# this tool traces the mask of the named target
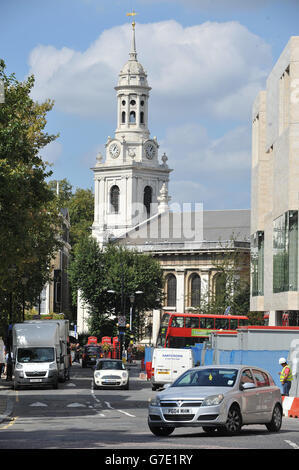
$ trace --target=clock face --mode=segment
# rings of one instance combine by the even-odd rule
[[[154,157],[156,149],[155,148],[154,144],[152,143],[148,143],[146,146],[145,150],[147,158],[150,159],[152,159]]]
[[[120,153],[120,149],[118,145],[119,144],[113,143],[112,143],[109,148],[110,156],[111,154],[112,158],[116,158],[118,157]]]

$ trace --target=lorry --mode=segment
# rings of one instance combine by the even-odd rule
[[[184,372],[193,367],[194,367],[194,361],[193,354],[191,349],[171,348],[155,348],[153,352],[152,361],[152,374],[151,378],[152,390],[156,390],[163,387],[166,384],[170,384]]]
[[[60,346],[58,350],[59,354],[59,370],[58,368],[59,376],[59,381],[64,382],[70,378],[71,354],[70,350],[69,337],[69,320],[61,319],[63,320],[59,320],[53,319],[55,320],[29,320],[24,322],[27,323],[35,324],[39,323],[45,325],[58,324],[59,328],[59,336]]]
[[[59,329],[58,323],[45,324],[45,321],[36,322],[28,322],[14,324],[12,329],[13,347],[14,375],[14,380],[13,385],[14,389],[18,389],[22,386],[36,386],[51,385],[54,389],[58,388],[61,352]]]

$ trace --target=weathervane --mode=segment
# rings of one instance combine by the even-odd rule
[[[135,17],[137,13],[133,10],[132,11],[132,12],[126,14],[127,16],[131,16],[133,17],[133,21],[132,24],[134,30],[135,28],[135,20],[134,16]]]

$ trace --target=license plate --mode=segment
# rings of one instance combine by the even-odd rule
[[[30,379],[30,382],[42,382],[42,379]]]
[[[102,382],[104,383],[102,384],[114,384],[117,382],[114,380],[107,380]]]
[[[171,414],[175,415],[180,414],[190,414],[192,413],[192,409],[184,408],[169,408],[166,414]]]
[[[158,374],[170,374],[170,372],[168,371],[158,371]]]

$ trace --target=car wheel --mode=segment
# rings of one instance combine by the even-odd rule
[[[280,405],[278,404],[276,404],[273,411],[271,422],[266,424],[267,429],[271,432],[277,432],[280,430],[282,422],[282,410]]]
[[[125,390],[129,390],[129,382],[122,388]]]
[[[233,405],[229,410],[225,427],[224,428],[225,432],[231,435],[239,433],[241,429],[242,425],[242,418],[240,410],[237,405]]]
[[[100,388],[95,384],[97,383],[93,382],[93,388],[94,390],[98,390]]]
[[[149,425],[149,427],[151,431],[155,436],[164,437],[168,436],[173,432],[175,428],[173,427],[154,426]]]

